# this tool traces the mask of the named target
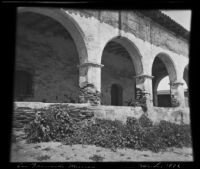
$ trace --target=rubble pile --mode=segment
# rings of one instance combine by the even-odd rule
[[[99,105],[100,103],[101,94],[100,92],[96,90],[95,86],[92,84],[86,84],[85,86],[79,89],[80,93],[79,100],[80,103],[91,103],[91,105]]]
[[[30,121],[34,120],[36,111],[33,109],[26,107],[18,107],[20,108],[16,108],[14,111],[13,116],[13,128],[16,129],[23,129],[25,125],[29,123]]]
[[[25,131],[27,142],[56,141],[62,141],[65,137],[70,136],[78,130],[79,130],[85,126],[89,126],[94,122],[93,120],[94,114],[86,109],[65,105],[53,105],[45,109],[37,112],[36,115],[35,119],[29,124],[25,127]]]

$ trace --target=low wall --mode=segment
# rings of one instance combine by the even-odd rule
[[[43,108],[47,108],[51,105],[61,104],[62,105],[68,105],[72,111],[76,112],[83,111],[87,111],[94,112],[95,119],[96,118],[114,120],[119,120],[123,122],[124,124],[126,121],[127,117],[133,117],[138,118],[144,113],[141,108],[142,107],[137,107],[115,106],[106,106],[100,105],[96,106],[92,106],[88,104],[63,103],[53,103],[31,102],[16,102],[14,103],[13,118],[13,128],[23,128],[25,124],[29,123],[35,117],[35,113],[39,110]],[[179,124],[183,123],[188,124],[190,124],[190,121],[189,108],[183,108],[185,109],[177,108],[169,108],[153,107],[151,111],[147,113],[149,117],[154,123],[161,121],[159,120],[164,120]]]
[[[118,120],[124,122],[122,123],[126,123],[127,116],[128,117],[133,117],[138,118],[145,112],[143,112],[141,107],[135,107],[117,106],[103,106],[99,105],[101,106],[92,106],[88,107],[88,109],[94,112],[94,116],[97,118],[103,119],[114,120]]]
[[[89,104],[87,103],[76,104],[78,103],[74,104],[76,103],[52,103],[36,102],[14,102],[14,109],[22,107],[27,108],[35,109],[48,108],[49,106],[58,104],[65,105],[77,105],[75,106],[80,107],[89,106]]]
[[[182,123],[186,124],[190,124],[190,111],[189,107],[181,108],[168,108],[158,107],[154,107],[152,113],[154,117],[149,117],[154,121],[157,121],[164,120],[179,124]],[[149,112],[149,116],[151,116],[150,114]],[[155,120],[154,119],[155,117]]]

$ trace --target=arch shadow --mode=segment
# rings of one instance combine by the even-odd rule
[[[188,87],[189,87],[189,65],[187,64],[184,69],[183,75],[183,79],[184,79]]]
[[[59,9],[42,8],[28,7],[19,7],[17,11],[18,15],[19,13],[23,13],[30,12],[35,13],[49,17],[53,19],[63,26],[70,34],[75,43],[75,45],[77,49],[79,57],[79,60],[80,64],[86,62],[88,59],[87,50],[84,39],[84,34],[77,22],[63,10]]]
[[[158,106],[158,99],[157,92],[158,86],[160,82],[164,77],[169,76],[169,81],[171,82],[175,82],[177,79],[177,73],[176,68],[174,62],[168,54],[164,53],[159,53],[159,55],[158,53],[154,59],[152,66],[151,73],[153,77],[154,75],[153,69],[157,66],[157,67],[161,66],[162,69],[162,66],[160,65],[156,65],[155,61],[157,57],[158,58],[162,61],[162,65],[163,63],[167,72],[167,75],[166,72],[163,74],[160,72],[156,72],[158,73],[156,77],[154,78],[152,82],[153,98],[153,102],[154,106]],[[158,61],[157,63],[159,63]]]
[[[101,62],[102,64],[103,53],[105,49],[105,48],[109,42],[116,42],[123,46],[129,54],[131,58],[134,68],[136,76],[139,75],[141,75],[143,72],[143,65],[141,60],[142,58],[142,56],[137,47],[132,41],[125,37],[117,36],[118,37],[114,37],[108,41],[104,47],[104,48],[101,54]]]
[[[164,53],[159,53],[159,55],[158,53],[154,59],[152,66],[152,73],[150,74],[153,74],[153,69],[155,65],[155,59],[158,58],[164,63],[162,64],[164,64],[169,76],[170,82],[173,82],[177,80],[177,72],[176,67],[173,60],[171,58],[168,54]]]

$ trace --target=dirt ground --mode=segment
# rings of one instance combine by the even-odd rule
[[[10,162],[101,162],[99,161],[107,162],[111,161],[114,162],[127,161],[131,162],[131,161],[135,162],[148,161],[193,161],[192,148],[171,148],[165,151],[156,153],[149,151],[141,151],[130,149],[119,149],[113,150],[105,148],[94,146],[96,145],[64,145],[59,142],[45,142],[33,144],[27,144],[24,139],[20,139],[13,143],[12,143],[11,147],[11,151]]]

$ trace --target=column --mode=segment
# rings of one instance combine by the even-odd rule
[[[80,65],[78,65],[79,69],[79,85],[80,89],[79,100],[80,103],[89,103],[92,105],[97,105],[101,103],[101,69],[103,66],[103,65],[96,63],[91,62],[87,62]]]
[[[171,101],[172,107],[185,107],[185,99],[184,92],[183,83],[181,82],[175,81],[177,82],[170,82],[170,87]]]
[[[158,106],[158,102],[157,91],[158,85],[160,81],[161,80],[155,77],[152,82],[153,88],[153,104],[154,106]]]
[[[136,99],[140,101],[143,106],[143,110],[146,111],[152,108],[153,107],[153,103],[152,86],[152,82],[153,76],[148,75],[144,74],[136,76],[135,75],[136,81]]]

